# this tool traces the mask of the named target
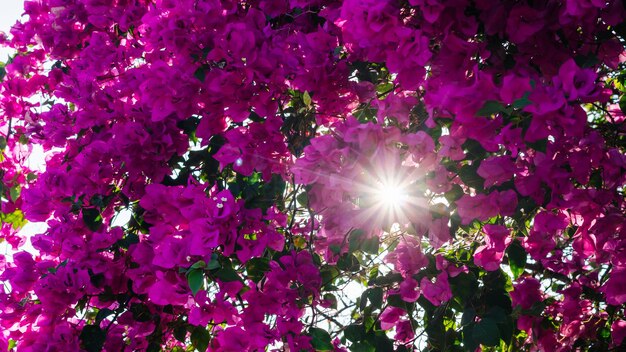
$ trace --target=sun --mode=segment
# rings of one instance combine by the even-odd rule
[[[413,203],[411,195],[411,184],[400,178],[394,177],[379,177],[373,179],[368,188],[367,194],[368,201],[364,208],[365,211],[363,220],[370,225],[377,224],[384,227],[389,227],[396,223],[402,224],[407,222],[407,218],[413,210]]]
[[[382,153],[376,158],[372,158],[362,165],[362,171],[353,182],[357,196],[355,200],[356,209],[358,214],[355,219],[354,226],[364,229],[389,231],[397,227],[403,228],[412,226],[416,223],[422,223],[428,214],[428,202],[422,194],[425,190],[424,177],[424,171],[417,167],[404,165],[399,155],[391,153]]]
[[[391,181],[386,180],[379,183],[376,188],[376,201],[380,204],[382,208],[389,210],[400,210],[407,204],[408,198],[408,191],[402,184]]]

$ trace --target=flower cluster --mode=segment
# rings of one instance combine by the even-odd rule
[[[230,351],[283,350],[353,351],[390,350],[479,350],[481,346],[564,352],[592,345],[599,351],[626,347],[626,196],[626,54],[626,10],[623,1],[397,0],[25,0],[23,16],[0,41],[15,52],[0,69],[0,238],[10,250],[0,256],[0,350],[39,351],[199,350]],[[42,223],[32,236],[22,229],[27,222]],[[37,159],[45,159],[45,168],[33,167]]]

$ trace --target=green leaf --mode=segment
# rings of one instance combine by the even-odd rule
[[[575,56],[574,59],[577,65],[582,68],[591,68],[595,66],[600,62],[597,56],[592,53],[588,53],[590,54],[584,55],[580,54]]]
[[[18,197],[19,198],[21,191],[21,189],[19,185],[17,185],[10,188],[10,197],[13,202],[17,201]]]
[[[98,352],[102,350],[104,343],[106,339],[106,332],[98,326],[94,325],[85,325],[83,328],[79,337],[83,349],[89,352]]]
[[[269,258],[251,258],[246,264],[246,270],[249,278],[258,283],[264,276],[266,272],[270,270],[269,263]]]
[[[546,300],[542,301],[536,302],[528,309],[524,309],[521,311],[523,315],[538,316],[536,317],[541,316],[543,312],[547,306],[548,305]]]
[[[402,275],[399,273],[395,273],[391,272],[387,274],[386,275],[377,277],[373,279],[368,282],[368,285],[378,285],[383,286],[390,285],[397,282],[401,282],[402,280]]]
[[[395,307],[403,309],[407,311],[411,311],[413,306],[414,306],[414,303],[409,303],[403,300],[399,294],[392,294],[387,297],[386,301],[389,306]]]
[[[377,331],[373,334],[368,334],[367,340],[370,344],[374,346],[376,351],[394,351],[393,343],[389,337],[388,337],[384,331]]]
[[[108,308],[103,308],[99,310],[96,316],[95,321],[96,325],[99,325],[105,318],[114,313],[114,311]]]
[[[22,211],[20,209],[16,209],[11,213],[1,213],[0,211],[0,224],[3,223],[7,223],[11,224],[14,229],[19,229],[23,227],[27,222]]]
[[[624,113],[626,113],[626,94],[625,94],[621,96],[618,101],[618,106],[619,104],[620,110]]]
[[[467,160],[483,160],[487,156],[487,152],[484,148],[480,142],[474,139],[468,138],[462,145],[463,150],[465,151]]]
[[[202,270],[192,270],[188,273],[187,277],[188,283],[194,297],[199,290],[203,289],[204,285],[204,274]]]
[[[192,116],[188,118],[177,122],[176,126],[192,139],[195,138],[195,132],[200,122],[200,118],[197,116]],[[190,160],[197,158],[202,157],[206,150],[199,151],[194,151],[188,155]]]
[[[219,263],[218,256],[216,253],[213,253],[211,257],[211,259],[207,265],[206,269],[208,270],[212,270],[216,269],[221,268],[221,264]]]
[[[376,320],[369,314],[364,317],[364,325],[366,332],[367,332],[373,329],[375,324],[377,320]]]
[[[320,269],[320,273],[322,281],[322,287],[325,291],[334,289],[334,283],[337,278],[340,274],[340,271],[335,266],[331,266],[325,265]]]
[[[348,239],[349,247],[349,252],[352,253],[360,249],[363,237],[365,235],[363,231],[359,229],[355,229],[350,232]]]
[[[489,100],[484,103],[482,107],[477,111],[476,116],[490,116],[497,113],[505,111],[505,106],[501,103],[497,101],[491,100]]]
[[[194,73],[194,77],[198,79],[199,81],[204,82],[206,77],[205,67],[199,67]]]
[[[532,102],[528,99],[529,93],[530,92],[526,92],[523,97],[516,100],[515,100],[511,106],[516,109],[521,109],[527,106],[532,104]]]
[[[350,351],[355,352],[375,352],[376,348],[366,341],[362,341],[352,344],[350,347]]]
[[[371,237],[364,240],[362,245],[361,248],[363,252],[373,254],[378,254],[379,250],[379,239],[376,235]]]
[[[98,299],[102,302],[110,302],[115,301],[116,297],[116,295],[114,294],[109,286],[105,286],[104,290],[105,291],[99,294],[98,295]],[[56,269],[52,268],[49,268],[48,271],[52,273],[56,272]]]
[[[368,280],[370,281],[374,280],[378,277],[379,271],[379,266],[378,264],[374,264],[370,269],[368,275]]]
[[[500,338],[504,341],[510,341],[514,332],[515,328],[513,320],[509,314],[507,314],[506,310],[499,306],[495,306],[490,308],[488,312],[484,316],[484,318],[489,318],[493,320],[497,323],[500,334]]]
[[[152,315],[148,306],[142,303],[135,303],[131,304],[130,309],[129,309],[132,314],[134,320],[138,322],[146,322],[152,320]]]
[[[463,343],[465,351],[470,352],[475,352],[478,346],[478,342],[475,339],[473,335],[473,330],[474,326],[472,324],[471,326],[467,326],[463,328]]]
[[[407,346],[405,345],[399,345],[395,351],[398,352],[409,352],[409,350]]]
[[[181,325],[174,328],[173,333],[174,336],[176,340],[177,340],[184,343],[186,339],[187,334],[187,330],[185,326],[183,325]]]
[[[547,149],[547,145],[548,141],[547,139],[541,139],[543,140],[539,140],[531,142],[526,142],[526,145],[531,148],[535,150],[540,152],[545,153]]]
[[[311,344],[314,349],[318,351],[329,351],[334,350],[334,346],[332,345],[331,338],[330,334],[326,330],[318,328],[313,327],[309,329],[309,333],[312,338]]]
[[[611,336],[611,329],[605,326],[599,330],[597,334],[601,339],[608,340]]]
[[[473,326],[472,333],[473,337],[477,342],[486,346],[497,346],[500,341],[500,334],[497,323],[493,319],[489,318],[484,318]]]
[[[377,78],[375,72],[372,71],[370,67],[370,63],[361,61],[356,61],[352,63],[352,67],[356,70],[356,77],[361,81],[367,81],[375,84]]]
[[[133,233],[129,233],[122,239],[118,241],[119,246],[123,248],[128,249],[131,245],[139,243],[139,239],[138,235]]]
[[[348,241],[349,241],[349,252],[351,253],[360,250],[365,253],[378,254],[379,246],[379,239],[377,236],[365,237],[365,232],[359,229],[355,229],[350,233]]]
[[[342,270],[353,272],[359,271],[360,267],[360,264],[358,260],[354,255],[350,253],[346,253],[340,257],[337,263],[337,267]]]
[[[199,327],[195,327],[191,334],[190,338],[192,345],[197,351],[204,352],[208,349],[209,344],[210,340],[210,333],[203,327],[197,326]]]
[[[392,82],[386,82],[376,86],[376,89],[379,94],[384,94],[382,93],[390,92],[393,88],[394,86]]]
[[[331,293],[325,293],[323,296],[323,300],[329,302],[330,306],[330,308],[335,309],[337,309],[338,303],[337,298]]]
[[[375,122],[377,117],[377,109],[373,108],[370,104],[362,104],[363,106],[357,109],[355,114],[354,115],[357,119],[359,122],[364,123],[371,122]]]
[[[303,94],[303,100],[304,104],[308,107],[310,107],[312,103],[312,100],[310,95],[308,91],[305,91]]]
[[[308,206],[308,195],[306,191],[301,193],[296,196],[296,200],[300,205],[305,207]]]
[[[473,308],[469,307],[467,307],[463,312],[461,322],[461,326],[464,327],[474,323],[475,318],[476,316],[476,312]]]
[[[376,309],[380,309],[382,307],[383,299],[383,289],[380,287],[373,287],[375,288],[370,288],[366,291],[369,291],[367,296],[372,305],[372,307]]]
[[[254,122],[264,122],[265,120],[264,118],[259,115],[259,114],[254,111],[251,111],[248,118],[249,119]]]
[[[216,277],[225,282],[239,281],[243,281],[239,275],[237,273],[232,267],[224,267],[216,272]]]
[[[192,270],[197,269],[201,269],[205,267],[206,267],[206,263],[202,260],[200,260],[196,262],[189,268]]]
[[[0,151],[4,150],[7,146],[7,141],[5,137],[4,136],[0,136]]]
[[[603,183],[602,170],[600,169],[596,169],[591,172],[589,180],[589,185],[595,188],[599,189],[603,187]]]
[[[356,342],[361,340],[365,337],[365,333],[364,326],[362,325],[352,324],[345,327],[344,332],[344,337],[348,340],[354,342]]]
[[[160,352],[162,351],[160,342],[155,341],[153,341],[149,343],[145,351],[146,352]]]
[[[516,279],[523,273],[527,260],[527,253],[519,242],[520,241],[514,240],[509,246],[507,250],[507,254],[509,266],[513,274]]]
[[[491,319],[497,323],[498,324],[504,323],[507,319],[507,314],[505,310],[501,307],[497,306],[492,306],[488,311],[483,317],[483,318],[487,318]]]
[[[88,272],[90,277],[90,281],[94,286],[99,288],[103,286],[105,281],[105,277],[104,273],[100,273],[96,274],[90,269],[88,269]]]
[[[245,201],[245,207],[249,209],[258,208],[265,212],[272,205],[281,203],[283,194],[287,183],[278,175],[274,174],[269,182],[266,183],[262,182],[260,174],[256,173],[249,177],[240,180],[242,189],[242,197]]]
[[[341,246],[336,244],[331,244],[329,247],[329,248],[333,254],[339,254],[341,251]]]
[[[82,208],[82,214],[83,220],[86,225],[91,231],[95,232],[99,229],[102,224],[103,220],[100,213],[98,209],[94,208]]]
[[[490,288],[488,295],[501,296],[502,303],[499,305],[505,308],[510,307],[511,301],[508,292],[512,291],[513,289],[511,277],[501,269],[495,271],[487,272],[483,278],[483,282],[485,286]]]
[[[477,174],[477,170],[480,165],[480,162],[474,162],[470,165],[465,165],[459,170],[458,174],[461,179],[466,185],[475,189],[484,189],[484,179]]]
[[[464,194],[464,192],[462,188],[457,184],[453,184],[450,190],[444,194],[444,196],[448,202],[453,202],[461,198]]]

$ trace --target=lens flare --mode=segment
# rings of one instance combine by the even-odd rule
[[[367,199],[369,200],[364,204],[364,221],[371,226],[380,226],[383,228],[389,228],[395,224],[405,225],[409,222],[409,218],[416,212],[416,206],[415,201],[417,198],[411,195],[411,190],[415,185],[409,182],[409,180],[402,178],[397,175],[384,177],[371,177],[372,182],[367,188],[369,189]]]
[[[355,216],[349,221],[352,227],[368,231],[392,231],[396,228],[409,228],[426,223],[430,218],[428,207],[428,202],[424,195],[426,188],[424,181],[425,171],[418,167],[404,165],[399,154],[390,153],[381,153],[362,165],[362,171],[356,179],[346,181],[346,185],[350,184],[359,196],[353,200],[356,207],[354,212]]]
[[[376,196],[378,202],[380,202],[383,207],[387,209],[401,209],[407,203],[408,197],[407,190],[399,184],[391,182],[381,182],[377,189]]]

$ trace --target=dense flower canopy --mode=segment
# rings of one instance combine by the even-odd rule
[[[25,0],[25,15],[0,41],[15,51],[0,72],[0,154],[1,240],[12,249],[0,258],[0,351],[265,351],[479,351],[602,351],[626,347],[626,116],[626,4],[613,0]],[[27,222],[43,223],[41,232],[28,237],[20,231]],[[45,171],[33,169],[31,159],[36,150],[45,154]]]

